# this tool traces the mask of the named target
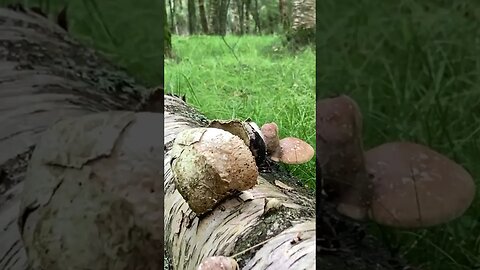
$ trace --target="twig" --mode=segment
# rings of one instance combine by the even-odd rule
[[[223,35],[221,35],[221,37],[226,46],[229,48],[233,55],[240,64],[241,64],[241,61],[240,60],[235,53],[234,49],[231,47],[225,39],[225,36]]]
[[[275,237],[273,237],[266,240],[252,246],[242,251],[231,256],[229,257],[234,258],[247,252],[258,247],[263,245],[268,242]],[[288,234],[298,232],[306,232],[315,231],[315,229],[311,229],[307,230],[298,230],[289,231]]]

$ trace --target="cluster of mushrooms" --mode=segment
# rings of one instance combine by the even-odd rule
[[[329,198],[336,203],[338,212],[359,221],[369,219],[383,225],[399,228],[423,228],[448,222],[462,215],[473,201],[476,191],[474,182],[470,174],[459,165],[433,150],[419,144],[408,142],[391,142],[380,145],[364,152],[362,142],[362,115],[355,101],[344,95],[317,101],[317,161],[321,171],[324,191]]]
[[[190,129],[180,132],[175,139],[171,152],[171,167],[176,188],[188,204],[191,210],[200,216],[210,212],[225,199],[241,191],[247,190],[256,185],[260,167],[265,166],[268,159],[288,164],[299,164],[307,162],[313,158],[314,150],[312,146],[300,139],[292,137],[279,139],[278,126],[274,123],[268,123],[259,128],[254,122],[234,120],[227,121],[213,120],[208,127]]]
[[[206,128],[193,128],[180,132],[176,137],[171,150],[171,168],[174,182],[176,188],[188,204],[191,210],[200,217],[210,212],[225,199],[238,193],[252,188],[256,185],[260,167],[268,166],[268,160],[289,164],[301,164],[310,161],[314,155],[314,148],[301,139],[290,137],[279,139],[278,126],[274,123],[266,123],[260,128],[253,122],[249,120],[243,121],[234,120],[226,121],[213,120]],[[214,256],[205,259],[199,266],[197,270],[209,269],[236,270],[240,268],[233,257]]]

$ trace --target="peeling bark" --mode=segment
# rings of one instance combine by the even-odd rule
[[[37,144],[31,158],[25,179],[20,208],[20,229],[27,252],[29,266],[34,269],[60,270],[65,269],[77,270],[84,269],[126,270],[134,269],[143,270],[156,270],[162,268],[163,240],[163,196],[162,177],[163,143],[157,138],[163,135],[163,115],[159,113],[122,111],[110,111],[62,120],[48,129]]]
[[[65,31],[34,12],[17,12],[7,9],[0,9],[0,155],[0,269],[27,269],[26,254],[19,232],[17,222],[19,207],[19,196],[23,189],[23,180],[32,151],[45,129],[60,119],[88,114],[94,112],[123,109],[124,110],[140,110],[145,106],[149,90],[138,84],[121,70],[102,58],[92,50],[84,47],[69,37]]]

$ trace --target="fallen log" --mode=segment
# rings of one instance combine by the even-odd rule
[[[177,134],[186,129],[196,127],[205,127],[209,122],[199,113],[194,111],[184,102],[177,98],[165,96],[165,150],[164,173],[165,189],[165,244],[167,253],[171,259],[172,269],[195,269],[206,258],[212,256],[234,256],[242,269],[315,269],[315,199],[313,193],[303,188],[299,182],[294,179],[281,174],[264,174],[258,177],[258,184],[253,188],[244,192],[240,195],[227,200],[215,208],[212,212],[205,216],[199,217],[194,214],[178,191],[176,190],[170,166],[171,160],[170,150]],[[268,201],[277,200],[281,203],[276,209],[267,208]]]
[[[260,173],[257,185],[238,196],[225,201],[207,216],[198,217],[189,209],[188,205],[175,188],[171,167],[171,148],[177,134],[187,129],[207,126],[210,121],[178,98],[165,96],[165,159],[164,164],[165,180],[165,246],[171,269],[194,269],[209,256],[234,256],[242,269],[315,269],[316,264],[326,270],[349,269],[369,269],[402,270],[413,269],[403,259],[390,252],[374,237],[367,232],[366,224],[359,223],[338,214],[334,204],[326,200],[322,194],[316,197],[322,200],[317,206],[315,219],[315,194],[305,189],[299,180],[292,177],[278,166],[274,166],[270,173]],[[275,211],[266,212],[268,201],[276,198],[284,205]]]
[[[81,45],[69,36],[64,30],[34,12],[17,12],[7,9],[0,9],[0,163],[0,269],[27,269],[26,254],[17,223],[20,195],[23,189],[23,182],[31,154],[40,137],[49,126],[61,119],[89,114],[95,112],[114,110],[144,110],[147,106],[151,110],[156,108],[150,101],[152,91],[137,83],[122,70],[114,66],[92,50]]]

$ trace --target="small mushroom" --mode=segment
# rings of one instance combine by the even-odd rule
[[[316,111],[317,129],[316,137],[317,145],[317,160],[322,176],[323,188],[329,199],[337,203],[337,211],[342,214],[357,220],[363,220],[367,219],[367,213],[372,195],[371,186],[365,167],[362,140],[362,117],[360,109],[354,100],[349,97],[341,94],[340,96],[324,99],[317,101]]]
[[[214,128],[194,128],[180,132],[175,139],[171,152],[172,157],[171,166],[176,188],[194,212],[199,215],[203,214],[210,211],[224,199],[238,191],[242,191],[252,188],[257,182],[258,172],[253,155],[248,147],[240,137],[236,136],[225,130]]]
[[[272,160],[279,162],[281,154],[280,141],[278,131],[278,127],[276,123],[272,122],[273,123],[268,123],[264,124],[261,128],[261,131],[264,137],[266,145],[268,157],[269,155]]]
[[[218,256],[212,256],[214,257],[209,257],[204,260],[199,266],[196,270],[238,270],[239,266],[235,259],[231,258],[232,257]]]
[[[374,187],[374,197],[369,214],[370,218],[380,224],[400,228],[416,228],[433,226],[450,221],[462,215],[473,201],[475,193],[475,184],[469,173],[459,165],[440,154],[424,146],[408,142],[392,142],[375,147],[365,153],[366,165],[368,171],[371,176]]]
[[[282,163],[289,164],[300,164],[305,163],[311,160],[314,155],[314,151],[313,147],[304,141],[300,139],[292,137],[288,137],[280,140],[281,153],[280,160]]]

